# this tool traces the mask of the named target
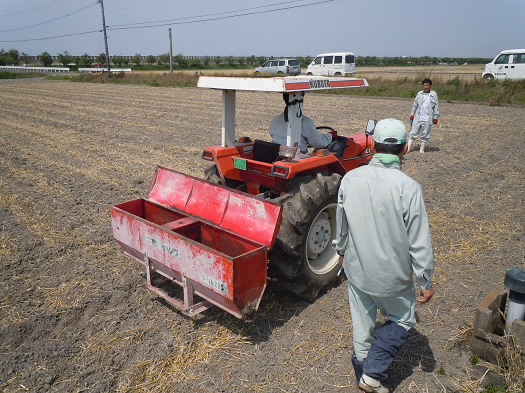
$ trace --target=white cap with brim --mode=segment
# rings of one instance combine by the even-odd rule
[[[402,121],[391,118],[378,121],[375,127],[373,135],[374,142],[384,144],[402,144],[406,142],[407,138],[407,130],[404,123]]]

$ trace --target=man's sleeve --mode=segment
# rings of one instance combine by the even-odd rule
[[[432,285],[431,280],[434,268],[434,261],[428,219],[425,207],[421,189],[418,184],[417,190],[410,201],[405,217],[405,225],[406,225],[413,270],[418,286],[423,289],[429,289]]]
[[[336,236],[332,243],[332,247],[337,251],[339,255],[343,255],[346,249],[348,242],[348,225],[346,215],[344,208],[344,196],[343,187],[341,186],[338,192],[338,197],[336,213]]]
[[[305,138],[307,142],[311,147],[316,148],[323,148],[327,146],[332,140],[332,135],[327,133],[328,134],[323,134],[316,130],[314,122],[310,119],[305,117],[302,121],[302,134]]]
[[[418,101],[419,93],[418,93],[415,98],[414,101],[410,116],[416,115],[415,114],[417,109],[418,103]]]
[[[436,119],[439,117],[438,99],[437,93],[435,93],[436,95],[436,103],[433,109],[433,118]]]
[[[280,119],[280,115],[279,115],[273,119],[270,124],[269,129],[270,134],[272,138],[272,142],[274,143],[285,144],[286,142],[286,126],[285,124],[283,125]]]

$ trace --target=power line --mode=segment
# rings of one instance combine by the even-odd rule
[[[258,9],[265,8],[287,4],[300,2],[304,2],[306,0],[292,0],[294,1],[289,1],[271,4],[263,6],[253,7],[239,10],[231,11],[195,16],[180,18],[166,20],[158,21],[153,22],[153,21],[116,25],[112,25],[113,28],[122,27],[133,26],[137,26],[142,24],[161,23],[172,22],[186,20],[191,19],[208,17],[212,16],[229,14]]]
[[[92,6],[97,4],[97,2],[96,2],[77,10],[61,16],[52,19],[47,21],[36,24],[29,26],[8,30],[0,31],[0,33],[4,33],[17,31],[35,27],[50,23],[58,20],[63,19],[80,12],[85,10],[91,7]]]
[[[102,32],[101,28],[100,30],[95,30],[86,32],[76,33],[57,36],[40,38],[25,39],[19,40],[12,40],[0,41],[1,42],[20,42],[39,41],[53,39],[69,37],[75,36]]]
[[[229,19],[244,16],[267,13],[286,10],[316,5],[338,1],[339,0],[324,0],[311,3],[307,4],[284,7],[270,10],[249,12],[233,15],[218,17],[214,17],[210,18],[184,22],[172,22],[168,23],[160,22],[151,22],[156,24],[145,26],[117,27],[116,28],[108,27],[108,30],[121,30],[136,29],[156,27],[162,26],[188,24],[206,22],[225,19]],[[219,14],[211,14],[211,16],[216,15],[221,15]],[[238,11],[231,11],[234,12],[240,12]],[[192,18],[198,18],[197,16]],[[188,19],[187,17],[182,19]]]
[[[147,26],[125,25],[118,25],[114,28],[108,26],[107,29],[112,31],[121,30],[137,29],[150,28],[171,25],[176,25],[198,23],[220,20],[252,15],[268,13],[306,7],[334,2],[339,0],[323,0],[310,3],[284,7],[269,10],[265,10],[250,12],[243,12],[276,5],[290,4],[290,2],[282,3],[277,3],[273,5],[263,6],[234,11],[225,12],[221,13],[175,19],[168,23],[168,21],[148,22],[153,24]],[[102,32],[102,30],[95,30],[86,32],[62,35],[58,36],[17,40],[0,40],[1,43],[25,42],[32,41],[37,41],[68,37],[94,33],[97,32]],[[233,15],[220,16],[214,17],[216,15],[222,15],[230,13],[237,13]],[[201,19],[189,21],[183,21],[187,19],[195,19],[200,17]],[[297,2],[302,0],[296,0],[292,2]],[[128,27],[118,27],[119,26],[130,26]],[[239,15],[238,12],[242,12]],[[93,5],[92,3],[89,7]],[[176,22],[178,20],[181,22]]]
[[[22,15],[39,11],[59,5],[69,2],[73,1],[75,0],[59,0],[55,1],[41,6],[22,11],[15,12],[10,14],[0,15],[0,18]]]

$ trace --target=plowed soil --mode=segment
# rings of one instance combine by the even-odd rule
[[[204,147],[221,144],[221,92],[191,88],[159,88],[139,86],[81,84],[32,80],[0,82],[0,388],[5,392],[342,392],[357,391],[350,359],[353,349],[346,280],[312,303],[300,300],[269,282],[254,322],[243,322],[219,309],[211,309],[191,320],[141,286],[145,281],[144,266],[124,256],[112,236],[109,208],[114,204],[145,196],[157,164],[202,178]],[[410,339],[392,365],[387,385],[399,392],[436,392],[469,386],[472,373],[470,342],[475,306],[493,289],[502,289],[506,269],[525,266],[524,137],[525,112],[523,108],[440,102],[441,118],[433,130],[427,153],[410,152],[404,159],[404,171],[422,184],[431,227],[436,263],[434,301],[417,309],[419,323],[411,332]],[[367,119],[397,118],[408,122],[412,100],[363,98],[307,94],[303,111],[319,125],[333,126],[343,136],[364,131]],[[276,93],[237,93],[237,134],[269,140],[268,127],[271,119],[284,108],[282,98]]]

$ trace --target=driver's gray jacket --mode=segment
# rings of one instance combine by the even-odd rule
[[[314,148],[325,148],[332,140],[332,135],[329,133],[323,134],[316,130],[315,124],[309,117],[302,115],[301,131],[300,150],[303,154],[307,152],[308,145]],[[284,119],[284,114],[282,113],[274,118],[270,124],[269,132],[272,137],[272,142],[282,145],[286,145],[287,133],[287,124]]]
[[[412,272],[420,288],[427,289],[431,287],[431,279],[434,267],[434,262],[429,227],[421,187],[416,181],[401,172],[399,162],[385,164],[374,157],[368,165],[352,170],[343,177],[338,194],[336,217],[337,226],[335,239],[331,245],[340,255],[344,255],[343,266],[348,280],[356,287],[369,295],[381,297],[393,296],[413,286]]]

